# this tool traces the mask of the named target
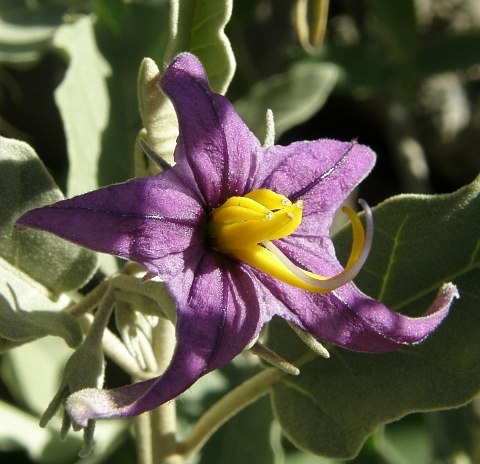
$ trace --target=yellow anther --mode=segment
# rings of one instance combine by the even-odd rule
[[[278,194],[270,190],[266,189],[261,189],[259,190],[255,190],[246,194],[245,197],[253,200],[259,204],[264,206],[272,211],[284,208],[292,205],[291,201],[287,197]]]
[[[225,213],[220,210],[225,209],[232,212],[233,206],[227,206],[223,205],[216,211],[212,214],[212,219],[209,225],[209,234],[214,240],[214,247],[222,252],[232,254],[233,250],[254,246],[266,240],[275,240],[289,235],[297,228],[301,221],[302,203],[296,204],[274,211],[270,211],[266,214],[261,215],[256,210],[253,215],[251,212],[246,213],[242,211],[236,216]],[[218,218],[228,217],[228,221],[221,223]]]
[[[221,207],[214,211],[211,217],[211,221],[221,224],[229,224],[241,221],[254,220],[260,220],[271,214],[271,211],[260,212],[252,209],[247,209],[241,206],[235,206],[231,206]]]
[[[271,212],[270,209],[252,199],[245,197],[231,197],[220,207],[213,210],[211,214],[211,220],[218,223],[227,224],[232,222],[253,219],[262,219]]]
[[[208,226],[208,235],[212,241],[212,247],[216,250],[249,264],[265,273],[293,286],[309,291],[321,293],[329,292],[351,281],[356,275],[365,261],[368,255],[372,240],[373,226],[372,214],[366,203],[362,202],[366,215],[367,229],[366,234],[356,213],[346,206],[342,210],[348,215],[352,223],[353,241],[351,253],[344,271],[332,277],[324,277],[300,268],[290,261],[272,242],[292,234],[301,223],[303,203],[300,199],[294,205],[289,199],[270,190],[254,190],[243,197],[231,197],[222,205],[213,211]]]

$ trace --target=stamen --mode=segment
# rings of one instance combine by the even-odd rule
[[[289,322],[289,325],[304,343],[313,351],[317,354],[326,359],[330,357],[330,354],[326,348],[316,339],[309,333],[304,331],[294,324]]]
[[[254,200],[247,197],[230,197],[222,206],[213,210],[211,214],[212,216],[212,220],[219,223],[226,224],[233,222],[252,219],[263,219],[264,216],[271,212],[271,209],[261,204]]]
[[[253,220],[261,220],[265,218],[271,214],[270,210],[260,211],[246,208],[242,206],[234,205],[220,208],[212,213],[212,221],[216,223],[229,224],[242,221]]]
[[[352,249],[345,269],[337,275],[330,277],[324,277],[300,268],[287,258],[272,241],[280,239],[292,234],[301,223],[303,203],[300,199],[294,204],[286,197],[267,189],[253,191],[242,197],[232,197],[219,207],[212,211],[208,227],[208,235],[211,240],[211,245],[215,250],[233,257],[252,266],[269,275],[290,285],[312,292],[327,293],[350,282],[356,276],[367,259],[373,239],[373,220],[370,208],[363,200],[358,200],[365,212],[366,227],[365,232],[359,218],[353,210],[345,206],[341,209],[350,217],[353,233]]]
[[[331,291],[344,285],[353,280],[358,274],[365,262],[370,251],[373,239],[373,218],[371,210],[368,205],[363,199],[359,201],[365,212],[366,228],[365,234],[360,220],[353,210],[345,206],[342,208],[349,216],[352,222],[353,238],[352,248],[350,256],[344,271],[335,276],[329,278],[320,276],[303,270],[294,264],[270,241],[263,242],[262,245],[268,250],[297,278],[305,284],[315,288],[320,292]]]
[[[235,250],[256,245],[266,240],[275,240],[291,234],[298,226],[301,220],[301,208],[296,204],[275,212],[270,211],[257,220],[239,220],[224,224],[217,230],[214,229],[215,224],[211,224],[211,229],[215,234],[215,238],[221,249],[226,250]]]
[[[299,375],[300,371],[297,367],[293,365],[268,348],[264,345],[257,341],[250,349],[251,352],[267,362],[291,375]]]
[[[292,204],[290,200],[286,197],[278,194],[268,189],[258,189],[260,190],[255,190],[246,194],[245,197],[251,199],[260,204],[264,206],[270,210],[276,210],[291,206]]]

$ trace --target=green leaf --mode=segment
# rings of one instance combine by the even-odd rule
[[[50,46],[56,28],[62,24],[62,17],[69,5],[58,2],[54,5],[43,2],[36,2],[35,7],[28,1],[9,0],[0,0],[0,61],[18,65],[29,65],[40,59]]]
[[[60,415],[52,419],[45,428],[40,428],[38,424],[40,415],[46,408],[58,388],[62,370],[66,360],[73,353],[60,340],[53,338],[45,338],[23,346],[4,355],[4,361],[0,367],[2,380],[19,407],[15,407],[0,401],[0,450],[24,449],[33,461],[46,464],[74,462],[81,447],[82,434],[68,434],[65,441],[60,440],[59,433],[61,426]],[[95,432],[97,440],[93,452],[94,460],[109,453],[118,446],[131,422],[125,420],[112,421],[100,421],[97,425]]]
[[[28,210],[61,200],[63,196],[32,149],[25,143],[0,137],[0,189],[2,196],[0,210],[0,349],[31,340],[50,333],[61,336],[72,346],[77,345],[81,340],[81,333],[76,321],[68,315],[59,313],[70,301],[63,293],[77,289],[86,283],[91,277],[96,268],[97,262],[96,254],[46,233],[32,230],[18,231],[13,228],[14,221],[22,214]]]
[[[374,244],[368,260],[356,282],[365,293],[380,299],[392,309],[410,315],[417,315],[428,307],[443,282],[451,281],[458,286],[461,298],[453,303],[450,313],[440,327],[422,344],[391,353],[375,355],[353,352],[334,347],[329,360],[316,358],[302,366],[299,377],[291,377],[274,387],[273,406],[285,434],[299,447],[320,455],[338,458],[349,458],[356,455],[365,439],[379,426],[412,412],[457,407],[468,402],[480,389],[480,346],[478,342],[480,282],[480,176],[475,182],[452,194],[432,196],[404,195],[392,198],[374,208],[375,234]],[[289,360],[298,359],[306,351],[283,325],[274,324],[270,332],[270,347]],[[349,253],[351,233],[345,228],[335,241],[336,249]]]
[[[55,99],[64,123],[70,167],[67,188],[67,196],[71,196],[98,188],[98,168],[99,160],[102,150],[102,135],[108,124],[110,105],[106,81],[111,72],[109,65],[98,50],[93,31],[93,18],[86,16],[70,24],[66,24],[59,28],[55,36],[54,45],[66,55],[69,65],[65,78],[55,92]]]
[[[0,257],[14,267],[48,289],[55,297],[62,293],[77,289],[84,285],[91,277],[96,268],[97,254],[47,233],[32,230],[18,231],[13,229],[14,222],[22,214],[31,209],[53,203],[64,198],[62,194],[31,147],[25,143],[0,137],[0,187],[2,194],[2,201],[0,205]]]
[[[273,418],[268,400],[265,396],[240,411],[232,417],[217,430],[213,434],[201,448],[201,455],[196,462],[200,464],[222,464],[228,462],[229,464],[251,462],[257,464],[269,464],[274,462],[273,451],[269,445]],[[230,391],[244,382],[259,371],[259,367],[251,355],[246,353],[236,358],[233,362],[202,377],[190,388],[180,396],[177,405],[177,412],[179,420],[179,433],[184,436],[191,429],[204,413]]]
[[[0,401],[0,414],[2,418],[0,422],[0,450],[5,451],[12,451],[18,449],[25,449],[32,460],[37,463],[55,464],[59,464],[72,461],[78,453],[79,441],[72,437],[68,437],[65,442],[61,442],[58,438],[58,431],[51,428],[40,428],[38,425],[38,417],[25,412],[3,401]]]
[[[26,283],[25,276],[20,277],[16,271],[9,273],[6,267],[1,267],[0,272],[2,279],[9,279],[9,283],[0,283],[0,353],[11,349],[24,343],[50,335],[62,337],[70,347],[77,346],[81,343],[82,335],[78,322],[70,315],[61,311],[71,302],[68,298],[62,298],[56,301],[52,301],[39,285],[34,282]],[[28,310],[21,309],[28,308]]]
[[[32,412],[38,416],[42,414],[58,389],[59,381],[64,365],[73,352],[61,340],[55,337],[48,337],[26,344],[4,355],[0,370],[2,382],[10,392],[16,404],[20,405],[25,409]],[[41,376],[36,375],[41,372]]]
[[[232,0],[193,0],[181,1],[175,0],[170,2],[170,18],[169,27],[164,29],[171,32],[167,49],[161,61],[168,63],[180,52],[188,50],[199,57],[206,69],[212,89],[220,93],[225,93],[233,76],[235,65],[234,57],[228,40],[223,30],[231,15]],[[173,154],[178,134],[178,124],[174,109],[170,101],[158,88],[157,82],[161,71],[152,59],[144,59],[138,77],[138,94],[140,111],[144,128],[140,135],[154,150],[170,164],[174,163]],[[153,173],[159,169],[151,165],[138,144],[136,150],[136,173]]]
[[[388,81],[392,78],[394,71],[390,65],[386,62],[384,52],[375,44],[369,44],[366,46],[363,44],[336,44],[326,43],[319,50],[317,58],[321,63],[331,63],[337,66],[341,72],[339,78],[338,85],[342,91],[355,94],[360,92],[363,96],[368,92],[373,92],[383,88]]]
[[[202,449],[200,464],[242,464],[248,462],[259,464],[270,464],[276,461],[270,444],[270,437],[273,418],[271,408],[267,397],[263,397],[239,412],[215,432]],[[220,371],[228,381],[227,392],[243,382],[254,373],[258,371],[258,367],[253,368],[246,363],[250,361],[247,356],[246,360],[237,358],[235,367],[231,365],[227,366]],[[203,404],[212,400],[216,392],[210,391],[208,396],[203,399]],[[242,362],[247,364],[242,366]]]
[[[271,77],[254,85],[246,96],[235,103],[235,108],[252,131],[262,140],[266,131],[266,110],[271,109],[274,115],[275,123],[275,132],[277,138],[287,130],[311,118],[323,105],[335,86],[339,73],[338,67],[332,64],[326,64],[311,62],[306,62],[297,65],[288,71]]]
[[[166,46],[168,29],[168,5],[147,6],[108,0],[96,0],[95,4],[96,16],[84,16],[74,23],[61,26],[55,37],[55,45],[66,54],[69,61],[68,71],[64,80],[57,90],[55,96],[65,127],[70,165],[67,195],[70,196],[92,190],[104,185],[120,182],[133,177],[133,158],[136,136],[141,126],[136,95],[137,85],[137,70],[144,55],[160,58]],[[106,273],[114,272],[117,267],[113,257],[102,256],[102,268]]]
[[[148,56],[154,61],[161,63],[168,39],[168,3],[149,6],[112,0],[95,0],[97,19],[94,24],[94,29],[97,45],[102,55],[111,67],[111,75],[107,81],[108,98],[109,102],[108,123],[102,135],[102,151],[98,163],[98,185],[106,185],[126,180],[134,176],[134,153],[136,138],[142,125],[138,107],[137,90],[138,70],[144,57]]]
[[[189,51],[198,57],[206,69],[210,84],[213,90],[218,93],[224,94],[226,91],[235,71],[235,59],[230,44],[224,32],[224,28],[231,16],[233,0],[173,0],[171,4],[171,40],[165,58],[166,63],[171,61],[176,54],[183,51]]]

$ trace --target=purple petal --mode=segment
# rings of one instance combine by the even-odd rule
[[[202,256],[194,274],[194,280],[187,286],[184,281],[171,283],[169,289],[179,304],[176,330],[177,338],[177,346],[170,364],[162,376],[151,380],[111,390],[86,389],[73,394],[67,399],[66,408],[74,422],[84,427],[89,419],[121,417],[133,416],[152,409],[174,398],[191,386],[198,378],[228,362],[241,352],[258,334],[263,324],[255,281],[240,266],[235,264],[226,271],[224,259],[208,252]],[[190,288],[190,292],[184,293],[185,287]]]
[[[301,268],[323,276],[331,277],[341,272],[343,268],[337,259],[334,247],[330,237],[330,230],[335,212],[353,189],[370,171],[375,161],[375,155],[368,147],[353,143],[346,143],[333,140],[322,140],[315,142],[299,142],[286,147],[274,147],[268,150],[267,157],[276,161],[272,172],[262,180],[261,188],[275,189],[294,201],[301,198],[304,203],[302,224],[289,236],[275,243],[291,261]],[[267,171],[264,163],[258,173],[261,179]],[[295,170],[295,178],[289,173]]]
[[[218,206],[232,195],[243,195],[250,190],[249,182],[256,167],[256,153],[260,148],[259,142],[236,113],[232,105],[226,98],[211,91],[205,72],[197,58],[190,54],[184,53],[179,55],[168,67],[160,80],[160,86],[167,96],[171,99],[176,111],[179,123],[179,136],[175,153],[176,162],[182,165],[182,175],[193,186],[197,186],[206,206],[210,209]]]
[[[423,317],[412,318],[391,311],[381,303],[366,296],[352,283],[330,293],[322,295],[282,288],[282,284],[275,289],[270,286],[272,291],[286,304],[300,322],[299,326],[304,330],[312,334],[315,338],[353,350],[376,353],[392,351],[406,345],[411,345],[421,341],[433,332],[447,315],[452,300],[459,296],[456,287],[452,284],[445,284],[440,290],[436,298]]]
[[[292,235],[275,242],[278,247],[293,263],[303,269],[325,277],[332,277],[343,271],[343,267],[336,257],[335,249],[332,241],[328,235],[320,236],[310,235],[304,236]]]
[[[304,203],[302,226],[297,230],[295,234],[316,236],[327,235],[335,213],[351,191],[365,178],[372,168],[375,162],[375,155],[368,147],[352,142],[342,142],[334,140],[325,139],[313,142],[296,142],[286,147],[276,146],[268,148],[263,154],[259,163],[259,168],[255,176],[256,188],[267,188],[286,196],[293,202],[302,199]]]
[[[155,177],[134,179],[122,184],[114,185],[28,212],[17,220],[16,227],[29,227],[47,231],[78,244],[97,251],[112,254],[144,264],[149,271],[163,275],[170,274],[173,259],[177,259],[178,253],[204,240],[198,233],[205,218],[205,213],[192,194],[181,182],[173,168],[167,172]]]

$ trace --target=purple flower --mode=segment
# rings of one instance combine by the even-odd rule
[[[156,176],[130,180],[29,212],[18,220],[17,225],[45,230],[86,247],[136,261],[164,281],[177,306],[177,347],[169,366],[162,376],[113,390],[86,389],[72,394],[65,405],[76,425],[85,426],[89,419],[133,416],[149,410],[179,395],[200,377],[230,361],[257,337],[263,325],[276,314],[318,339],[354,350],[370,352],[384,352],[419,342],[431,333],[447,314],[449,305],[456,292],[454,285],[445,285],[425,317],[411,318],[392,312],[379,302],[364,295],[351,281],[365,260],[371,243],[372,226],[371,212],[366,204],[366,235],[356,215],[348,209],[354,232],[352,252],[345,271],[336,258],[328,232],[335,213],[350,192],[371,170],[376,157],[370,149],[354,142],[323,140],[263,148],[236,113],[226,98],[211,91],[202,64],[193,56],[187,53],[178,56],[168,67],[160,80],[160,87],[173,103],[178,117],[180,132],[175,153],[176,166]]]

